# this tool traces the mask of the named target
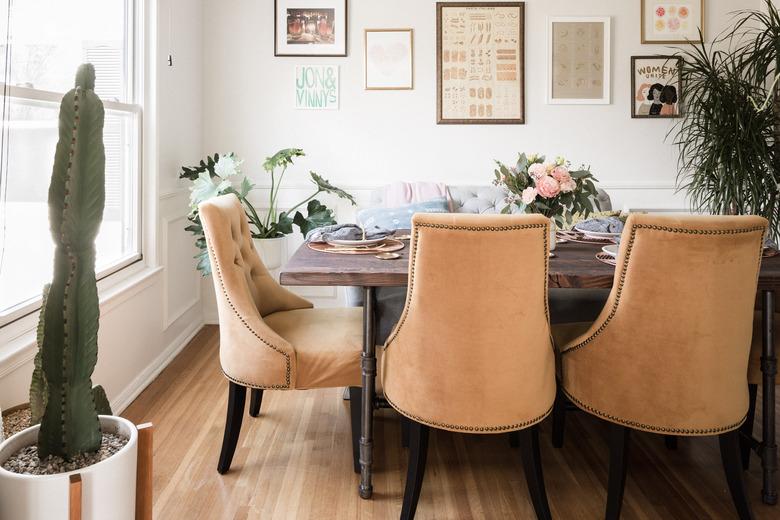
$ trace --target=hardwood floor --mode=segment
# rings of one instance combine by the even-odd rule
[[[348,405],[339,389],[295,392],[265,391],[260,418],[253,419],[246,414],[231,472],[221,477],[216,470],[224,423],[228,385],[219,368],[217,327],[206,327],[122,415],[137,423],[152,421],[155,425],[154,519],[177,519],[391,519],[400,516],[407,454],[401,447],[399,420],[391,410],[381,410],[376,414],[374,498],[366,502],[357,496],[358,477],[352,470]],[[427,470],[417,513],[417,519],[502,518],[534,518],[517,449],[511,449],[506,435],[468,436],[432,430]],[[668,451],[659,435],[633,434],[623,513],[623,519],[681,519],[736,518],[721,465],[717,438],[680,439],[678,451]],[[553,518],[568,519],[603,519],[607,470],[606,428],[585,413],[568,413],[565,448],[558,450],[552,448],[549,419],[544,423],[540,437],[545,480]],[[761,505],[759,460],[754,456],[745,478],[757,519],[780,519],[780,508]]]

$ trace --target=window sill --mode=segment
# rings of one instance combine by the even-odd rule
[[[147,267],[142,261],[129,266],[99,282],[100,314],[104,316],[120,305],[152,285],[163,270],[162,267]],[[38,318],[38,311],[32,314],[4,326],[0,328],[0,379],[34,358],[36,350],[36,340],[35,336]]]

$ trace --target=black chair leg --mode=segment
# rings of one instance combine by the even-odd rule
[[[665,435],[664,438],[665,444],[667,449],[670,450],[674,451],[678,449],[678,437],[675,435]]]
[[[753,514],[746,493],[742,476],[742,464],[739,441],[739,431],[735,430],[724,434],[719,435],[720,450],[724,469],[730,492],[740,520],[746,520],[753,519]]]
[[[414,518],[419,498],[424,476],[427,456],[429,433],[429,427],[414,421],[410,421],[410,441],[409,460],[407,472],[407,477],[403,501],[402,511],[400,516],[401,520],[410,520]]]
[[[229,384],[229,393],[226,422],[223,439],[223,442],[218,464],[218,473],[225,474],[230,468],[237,444],[241,427],[245,405],[247,388],[231,381]]]
[[[749,394],[749,407],[746,419],[740,429],[740,448],[742,460],[742,466],[745,471],[749,470],[750,462],[750,457],[752,449],[751,443],[751,439],[753,435],[758,384],[748,384]]]
[[[560,388],[558,388],[554,404],[553,411],[552,439],[554,448],[562,448],[564,442],[565,424],[566,402],[567,400],[564,394]]]
[[[514,433],[518,434],[518,439],[521,452],[523,467],[529,491],[537,518],[541,520],[550,520],[552,517],[550,511],[545,488],[540,455],[539,443],[538,424],[531,427]]]
[[[508,434],[510,447],[513,448],[519,448],[520,446],[520,433],[517,431],[513,431]]]
[[[263,389],[252,389],[250,396],[250,402],[249,413],[251,417],[255,418],[259,416],[260,411],[262,402],[263,394]]]
[[[353,458],[353,468],[355,473],[360,473],[360,464],[359,459],[360,455],[359,442],[361,431],[361,415],[362,393],[361,387],[349,387],[349,395],[351,426],[352,444]]]
[[[409,448],[410,425],[410,421],[406,416],[401,415],[400,422],[401,420],[401,439],[403,448]]]
[[[607,506],[605,518],[608,520],[617,520],[620,516],[622,506],[628,462],[628,452],[630,437],[630,429],[618,424],[610,423],[609,442],[610,453]]]

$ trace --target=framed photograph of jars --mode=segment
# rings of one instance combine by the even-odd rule
[[[275,0],[275,56],[326,57],[347,57],[347,0]]]

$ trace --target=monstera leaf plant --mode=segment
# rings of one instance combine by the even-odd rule
[[[192,181],[190,204],[189,224],[185,229],[195,235],[199,253],[197,257],[197,269],[206,277],[211,271],[203,229],[198,212],[198,204],[215,196],[227,194],[235,194],[244,207],[253,238],[258,239],[279,238],[293,233],[295,225],[305,235],[313,229],[336,223],[333,212],[317,199],[320,194],[327,193],[349,201],[353,205],[357,204],[352,195],[337,187],[315,172],[310,171],[310,178],[315,188],[314,193],[286,210],[280,210],[278,200],[280,189],[288,168],[294,164],[294,160],[305,155],[303,149],[291,148],[281,150],[264,161],[263,169],[270,177],[270,188],[268,194],[268,209],[261,218],[249,198],[250,194],[256,187],[241,171],[242,161],[233,154],[216,154],[203,160],[196,166],[182,168],[180,178]],[[305,214],[301,211],[305,204]]]

